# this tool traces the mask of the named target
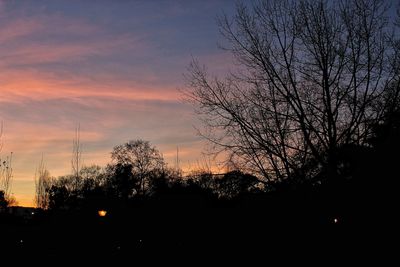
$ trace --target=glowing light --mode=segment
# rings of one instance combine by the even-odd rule
[[[105,217],[107,213],[108,212],[104,210],[100,210],[99,209],[98,214],[100,217]]]
[[[333,220],[336,225],[338,223],[338,219],[337,218],[333,218],[335,219]]]

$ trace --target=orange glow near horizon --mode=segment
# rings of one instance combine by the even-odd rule
[[[22,191],[13,190],[13,195],[17,201],[17,206],[35,207],[34,202],[34,175],[35,161],[33,161],[32,167],[33,171],[30,169],[25,169],[20,165],[29,160],[30,163],[30,157],[24,159],[14,155],[14,162],[13,166],[14,172],[14,184],[13,188],[15,189],[15,184],[18,183],[20,188],[24,189],[27,188],[27,190]],[[224,167],[218,166],[217,161],[208,160],[203,157],[199,160],[193,159],[193,155],[196,157],[203,147],[203,143],[196,144],[186,148],[180,147],[179,159],[180,159],[179,167],[184,175],[188,175],[193,172],[200,171],[210,171],[213,173],[220,173],[225,171]],[[70,164],[71,152],[69,152],[71,145],[69,140],[66,140],[65,151],[66,152],[60,153],[45,155],[44,159],[47,167],[53,177],[56,177],[69,174],[70,172]],[[84,151],[83,155],[84,163],[87,166],[94,164],[104,167],[110,162],[109,154],[112,148],[102,151],[98,151],[90,153]],[[170,168],[176,168],[176,148],[171,145],[159,145],[152,143],[154,145],[162,152],[167,163]],[[167,149],[164,154],[162,148]],[[83,142],[83,148],[85,149],[85,142]],[[54,158],[49,158],[53,154]],[[31,152],[34,153],[35,149]]]

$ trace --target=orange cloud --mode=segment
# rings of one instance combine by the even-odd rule
[[[152,100],[156,99],[161,100],[173,100],[177,99],[179,92],[174,88],[168,88],[168,86],[157,88],[147,85],[136,84],[134,81],[122,81],[118,79],[118,76],[114,78],[110,77],[102,78],[100,73],[98,81],[85,77],[70,77],[66,74],[60,73],[56,74],[52,73],[44,73],[33,69],[15,71],[15,70],[0,69],[0,102],[20,102],[25,100],[34,99],[39,100],[61,98],[66,98],[77,99],[81,97],[104,97],[139,100]]]

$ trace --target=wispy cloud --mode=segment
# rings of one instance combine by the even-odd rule
[[[47,73],[36,69],[18,70],[10,70],[4,69],[2,72],[0,67],[0,102],[24,102],[28,100],[41,100],[50,99],[69,98],[79,102],[79,98],[92,97],[104,97],[136,100],[140,99],[145,100],[150,100],[154,99],[163,100],[170,100],[177,99],[178,93],[175,86],[167,85],[162,87],[149,85],[139,82],[126,80],[122,80],[118,74],[114,76],[106,73],[98,73],[96,77],[90,77],[72,76],[67,72]],[[141,77],[144,78],[145,74]]]
[[[41,22],[34,19],[18,19],[16,20],[7,22],[2,24],[2,26],[0,29],[0,41],[3,45],[17,40],[23,37],[28,36],[42,29],[43,29],[43,24]]]

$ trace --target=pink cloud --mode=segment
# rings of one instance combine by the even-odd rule
[[[145,52],[147,48],[147,44],[141,41],[142,37],[138,36],[134,36],[128,33],[115,34],[88,21],[82,18],[69,18],[59,14],[37,14],[33,17],[27,12],[21,12],[24,15],[5,12],[0,11],[0,18],[4,17],[0,31],[0,66],[4,68],[9,68],[15,66],[23,66],[56,62],[60,63],[75,62],[82,62],[89,57],[97,56],[106,56],[116,52],[121,53],[124,51],[134,49],[138,52]]]
[[[43,29],[43,24],[41,22],[34,19],[16,19],[18,20],[11,21],[2,25],[0,29],[0,43],[4,44],[4,43],[13,41],[18,38],[30,35],[42,29]]]
[[[0,68],[0,102],[19,102],[32,99],[37,100],[68,98],[78,100],[83,97],[104,97],[120,99],[145,100],[176,100],[180,93],[173,87],[155,87],[130,81],[119,80],[118,77],[107,77],[103,78],[100,73],[97,81],[86,77],[71,77],[67,74],[44,73],[33,69],[23,70],[9,70]],[[93,105],[97,105],[94,100]]]
[[[144,46],[130,36],[119,36],[109,40],[84,40],[69,42],[51,44],[38,41],[15,46],[11,49],[7,49],[7,53],[2,52],[7,56],[2,56],[0,62],[1,66],[5,67],[23,65],[28,65],[59,62],[66,63],[72,61],[83,61],[88,57],[107,55],[108,54],[122,49],[126,49],[130,46],[134,46],[137,48]],[[2,38],[12,38],[12,36],[5,36]]]

